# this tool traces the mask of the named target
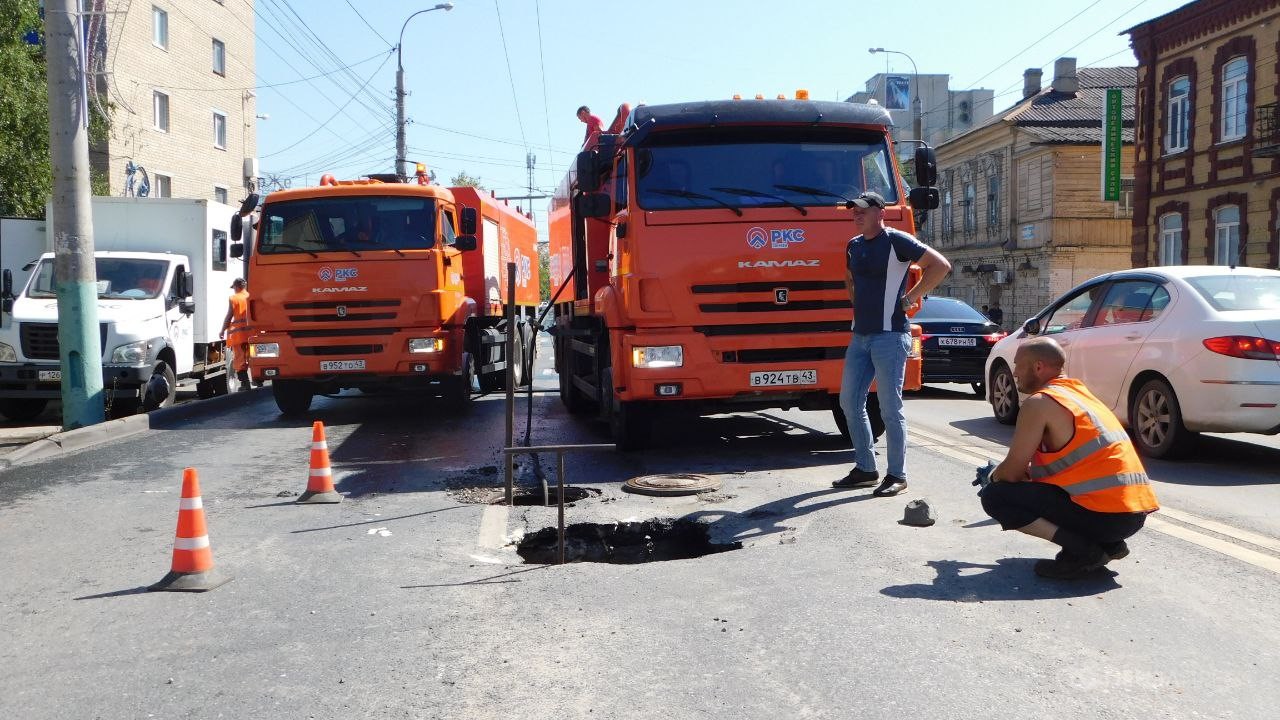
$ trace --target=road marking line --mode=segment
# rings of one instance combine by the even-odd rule
[[[1183,511],[1162,507],[1160,513],[1175,520],[1226,536],[1263,548],[1280,553],[1280,541],[1263,535],[1240,529],[1215,521],[1202,518]]]
[[[978,447],[974,450],[967,449],[974,446],[957,446],[944,438],[912,429],[907,437],[917,439],[916,445],[927,448],[931,450],[966,463],[978,465],[984,465],[989,458],[978,453],[983,449]],[[927,442],[918,442],[922,438]]]
[[[506,530],[510,508],[505,505],[486,505],[483,511],[477,541],[479,547],[489,549],[501,549],[507,545]]]
[[[1214,550],[1254,566],[1280,574],[1280,559],[1251,549],[1168,522],[1154,516],[1148,516],[1146,523],[1146,527],[1168,535],[1182,539],[1210,550]]]

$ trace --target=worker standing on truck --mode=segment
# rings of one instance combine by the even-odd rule
[[[852,201],[855,224],[862,233],[849,241],[846,252],[846,283],[853,309],[852,337],[846,353],[840,393],[840,403],[855,450],[855,466],[845,477],[831,483],[837,488],[873,487],[879,478],[875,462],[872,431],[866,409],[869,387],[875,381],[887,438],[887,474],[873,494],[886,498],[906,490],[905,455],[906,428],[902,397],[907,358],[913,341],[906,311],[943,280],[951,266],[944,256],[909,234],[884,225],[885,200],[878,192],[866,191]],[[911,263],[917,263],[922,271],[921,279],[910,288],[906,287]]]
[[[599,117],[592,114],[588,106],[584,105],[579,107],[576,113],[578,119],[587,125],[582,146],[584,150],[589,150],[593,148],[598,140],[599,136],[603,131],[603,125],[602,121]]]
[[[220,335],[233,352],[234,370],[240,382],[239,391],[246,391],[250,389],[248,371],[248,351],[249,339],[248,318],[249,296],[244,278],[236,278],[230,287],[235,291],[230,297],[228,309]]]

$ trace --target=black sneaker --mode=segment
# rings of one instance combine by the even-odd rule
[[[906,480],[892,475],[886,475],[884,480],[876,490],[872,494],[879,497],[891,497],[906,491],[908,485]]]
[[[1130,552],[1128,547],[1124,540],[1111,543],[1104,543],[1100,546],[1107,554],[1110,560],[1119,560],[1128,556]]]
[[[1079,579],[1104,566],[1111,559],[1107,552],[1099,547],[1087,553],[1080,555],[1064,551],[1059,553],[1054,560],[1038,560],[1034,567],[1034,572],[1039,576],[1053,579],[1070,580]]]
[[[854,467],[844,478],[832,482],[832,487],[844,489],[872,487],[876,485],[880,474],[876,471],[867,471]]]

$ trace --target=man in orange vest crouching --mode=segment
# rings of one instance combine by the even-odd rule
[[[1013,373],[1018,390],[1030,396],[1022,404],[1007,457],[989,473],[991,482],[980,491],[983,509],[1006,530],[1015,530],[1050,541],[1062,548],[1054,560],[1038,560],[1034,570],[1040,576],[1059,579],[1076,579],[1129,554],[1125,539],[1135,534],[1158,505],[1148,477],[1132,443],[1116,416],[1079,381],[1062,375],[1066,354],[1053,338],[1036,338],[1021,344],[1015,355]]]
[[[228,309],[220,336],[226,338],[228,347],[233,351],[234,370],[239,381],[239,392],[250,390],[250,380],[248,374],[248,347],[250,336],[248,321],[249,294],[246,288],[246,281],[236,277],[231,287],[235,292],[230,296]]]

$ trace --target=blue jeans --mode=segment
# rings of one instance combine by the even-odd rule
[[[881,415],[887,437],[887,474],[906,480],[905,455],[906,425],[903,409],[902,391],[905,375],[905,364],[912,342],[910,333],[881,332],[870,334],[853,334],[846,353],[840,393],[840,405],[845,417],[855,452],[856,468],[866,471],[876,471],[872,431],[866,409],[866,400],[872,380],[876,382]]]

